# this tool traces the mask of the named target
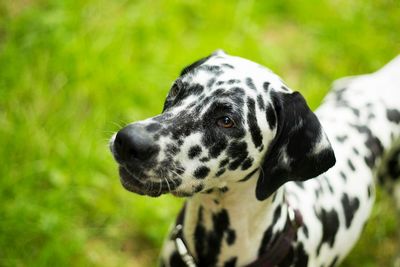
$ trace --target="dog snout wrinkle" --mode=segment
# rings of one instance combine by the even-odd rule
[[[118,132],[115,139],[114,148],[119,157],[123,161],[129,161],[134,159],[142,161],[145,161],[153,157],[158,153],[159,149],[157,145],[155,145],[152,138],[146,130],[146,129],[138,125],[132,124],[125,127]]]

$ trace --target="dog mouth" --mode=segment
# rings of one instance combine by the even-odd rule
[[[158,179],[148,177],[142,180],[137,176],[130,171],[125,167],[120,165],[119,168],[120,181],[123,187],[127,190],[134,193],[141,195],[145,195],[153,197],[157,197],[163,194],[169,193],[176,194],[175,189],[181,184],[181,180],[178,178],[173,179],[161,178],[156,178]]]

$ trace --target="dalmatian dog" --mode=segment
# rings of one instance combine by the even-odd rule
[[[126,189],[135,193],[154,197],[168,193],[181,197],[186,197],[186,201],[163,248],[160,266],[265,266],[337,266],[349,252],[359,237],[370,213],[374,200],[374,177],[378,175],[380,181],[395,190],[395,179],[400,177],[400,56],[376,73],[339,80],[315,113],[310,110],[301,94],[293,91],[272,71],[249,60],[229,55],[219,50],[185,68],[170,89],[161,114],[126,126],[113,136],[110,142],[110,149],[119,166],[120,181]]]

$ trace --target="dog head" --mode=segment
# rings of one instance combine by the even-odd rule
[[[179,196],[190,196],[196,193],[223,187],[231,183],[245,182],[249,179],[259,179],[255,190],[258,200],[266,199],[280,186],[288,181],[302,181],[316,176],[333,166],[335,162],[334,154],[329,142],[317,118],[307,105],[303,97],[297,92],[291,92],[279,77],[266,68],[248,60],[228,55],[222,51],[218,51],[198,61],[183,69],[180,76],[173,84],[166,98],[163,111],[160,115],[130,124],[123,128],[111,139],[110,148],[119,166],[121,181],[125,188],[136,193],[154,196],[169,192]]]

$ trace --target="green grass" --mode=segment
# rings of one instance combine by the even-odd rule
[[[169,196],[153,199],[137,196],[123,190],[119,183],[116,168],[107,146],[107,140],[121,125],[159,113],[167,91],[182,67],[218,48],[253,60],[268,66],[283,77],[290,86],[304,94],[313,108],[317,107],[334,79],[344,76],[375,71],[399,52],[400,38],[398,31],[400,8],[396,1],[215,1],[80,1],[0,0],[0,266],[153,266],[162,240],[182,201]],[[362,238],[344,266],[390,266],[398,250],[399,242],[397,237],[399,221],[387,197],[379,197],[380,201],[376,206]]]

